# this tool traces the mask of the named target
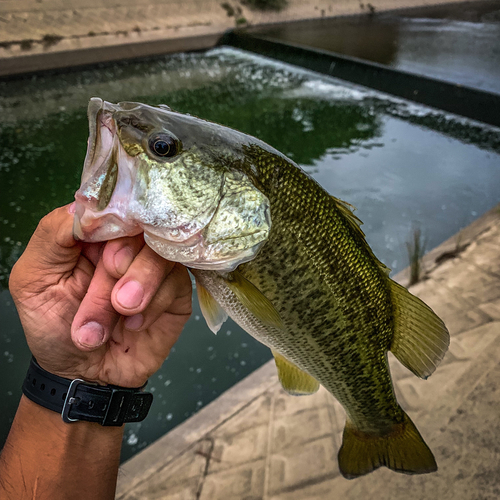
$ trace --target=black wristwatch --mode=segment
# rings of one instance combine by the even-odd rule
[[[142,421],[147,415],[152,403],[153,395],[142,388],[126,388],[110,385],[102,386],[79,379],[71,380],[52,374],[41,368],[33,356],[22,388],[24,395],[37,404],[61,414],[63,421],[69,423],[79,421],[97,422],[104,426],[120,426],[125,423]]]

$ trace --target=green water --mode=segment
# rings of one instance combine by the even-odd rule
[[[218,49],[205,54],[179,55],[150,62],[119,65],[80,72],[0,83],[0,187],[0,381],[0,398],[3,410],[0,415],[0,443],[5,439],[15,411],[29,357],[22,331],[7,288],[9,270],[25,246],[39,219],[54,207],[70,202],[79,184],[87,137],[86,106],[89,98],[95,95],[110,101],[134,100],[152,104],[165,103],[176,109],[231,126],[261,138],[295,160],[333,194],[357,206],[368,240],[379,257],[396,272],[407,265],[405,245],[413,224],[421,225],[430,250],[500,201],[500,131],[397,100],[312,73],[229,49]],[[128,458],[194,413],[270,358],[270,352],[231,322],[227,322],[216,337],[207,329],[195,300],[194,313],[177,345],[160,371],[151,378],[149,386],[156,398],[151,412],[143,423],[127,425],[122,459]]]

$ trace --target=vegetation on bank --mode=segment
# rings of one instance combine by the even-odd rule
[[[422,279],[423,272],[422,263],[422,258],[425,252],[426,242],[422,235],[421,227],[413,227],[411,238],[406,244],[409,260],[410,274],[409,287]]]

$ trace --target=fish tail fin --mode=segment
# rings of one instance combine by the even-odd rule
[[[357,429],[351,422],[347,421],[343,436],[343,443],[339,452],[339,465],[342,475],[348,479],[353,479],[369,473],[383,465],[394,471],[409,474],[422,474],[437,471],[437,465],[433,455],[413,423],[405,413],[405,417],[403,423],[395,424],[391,432],[382,436],[365,433]]]

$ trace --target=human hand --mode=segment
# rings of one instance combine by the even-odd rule
[[[164,260],[145,245],[142,235],[122,238],[102,243],[85,243],[75,241],[72,234],[73,216],[70,212],[72,205],[56,209],[41,220],[25,251],[12,270],[9,287],[18,311],[30,349],[40,365],[49,372],[70,379],[78,378],[103,384],[111,384],[126,387],[141,387],[161,366],[191,313],[191,282],[186,269],[182,265]]]

